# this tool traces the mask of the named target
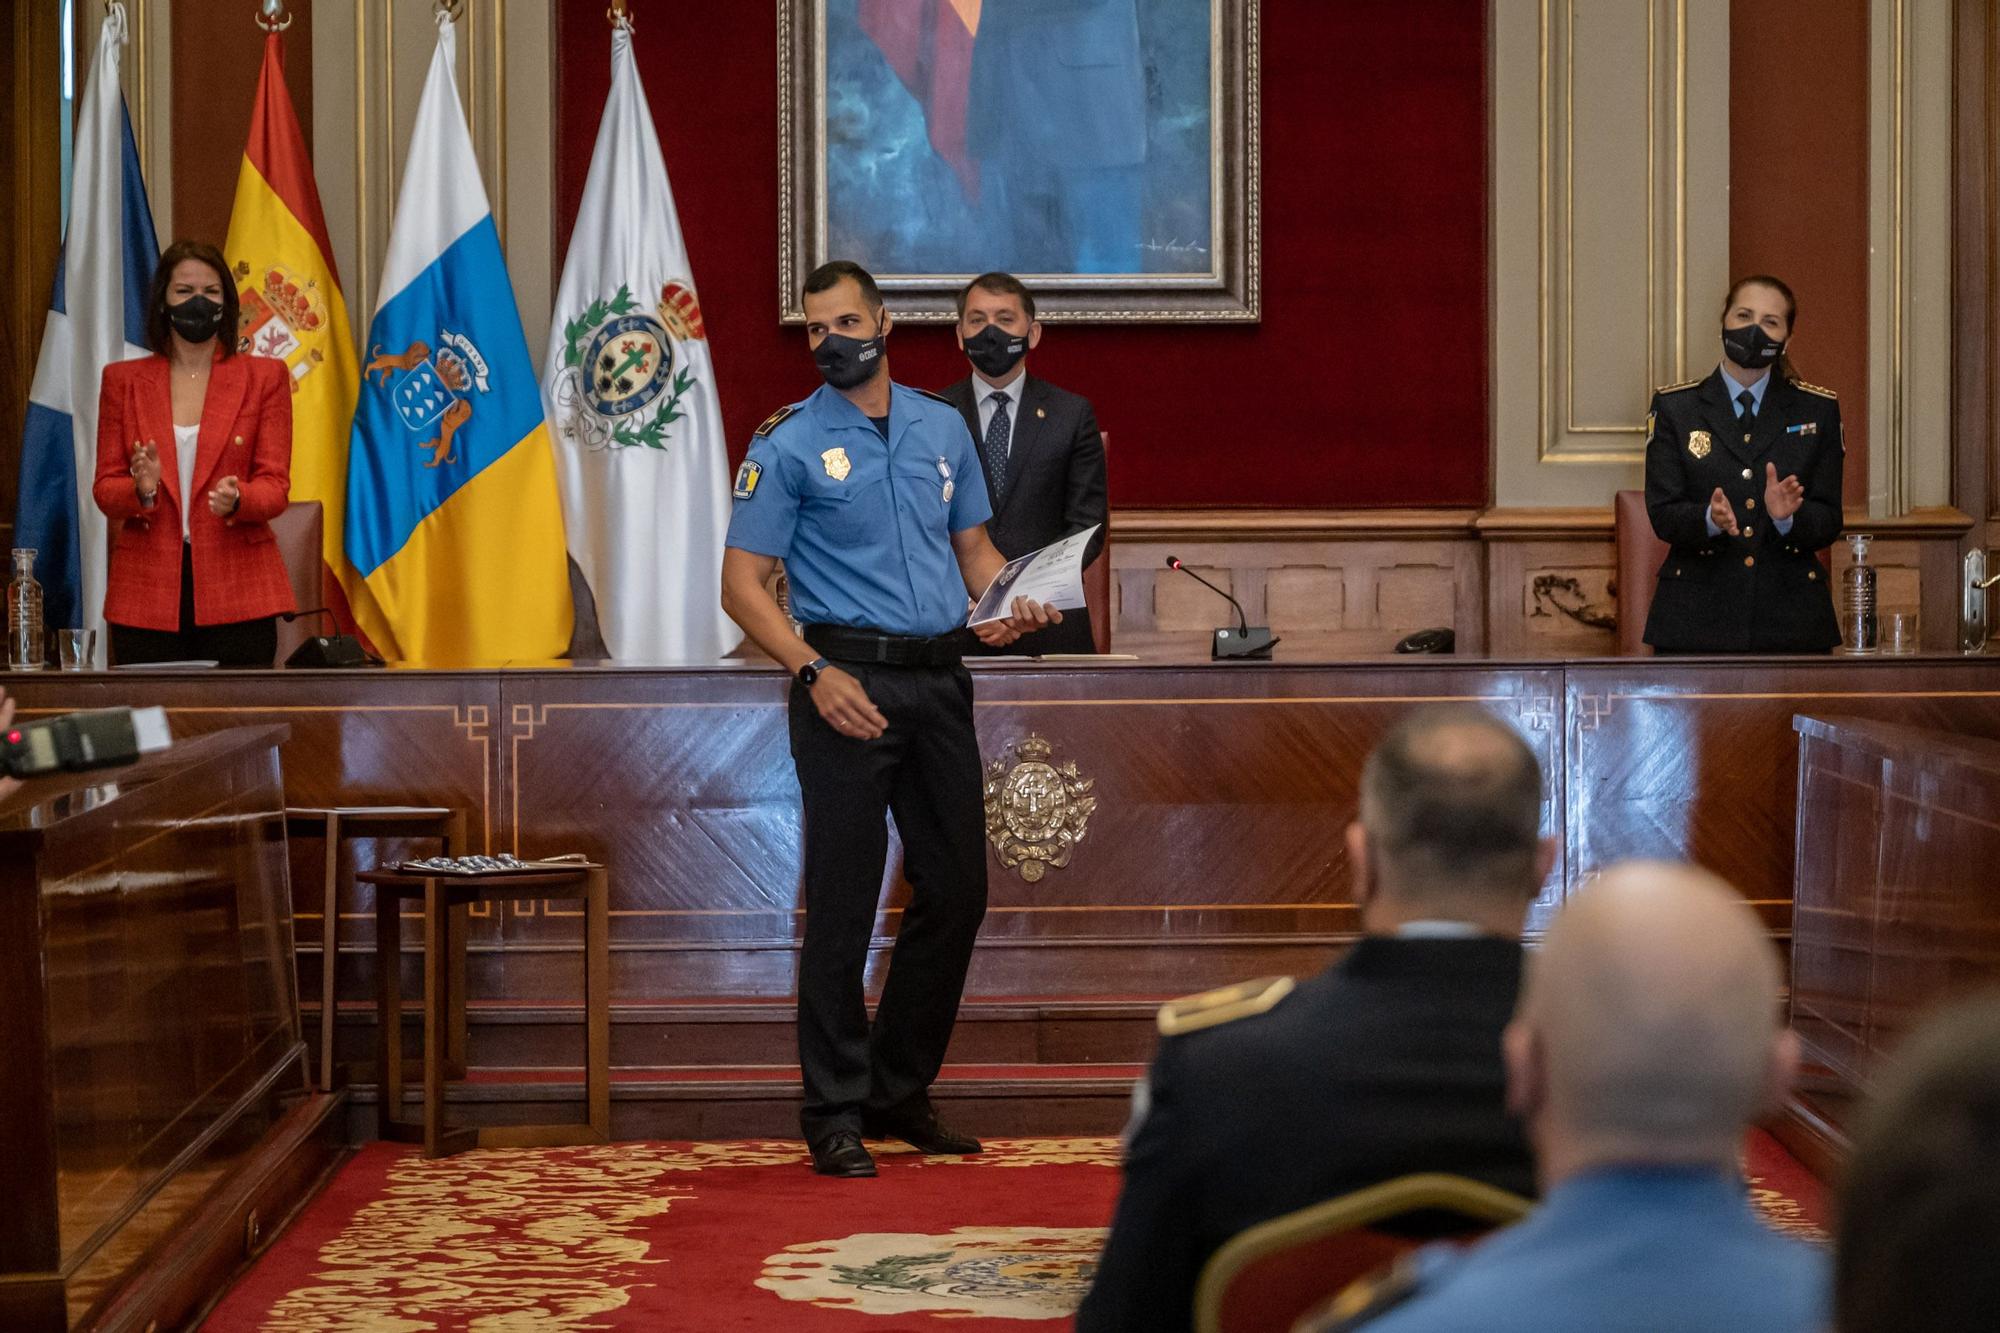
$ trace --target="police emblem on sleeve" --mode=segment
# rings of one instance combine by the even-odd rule
[[[419,437],[419,447],[430,452],[427,469],[456,461],[452,438],[473,416],[475,396],[490,392],[490,370],[480,351],[468,336],[441,329],[438,336],[441,345],[435,354],[426,342],[414,341],[401,354],[387,354],[379,344],[373,347],[362,378],[388,390],[391,404],[405,428]]]
[[[685,416],[682,403],[695,384],[695,373],[682,345],[706,339],[699,303],[691,286],[681,281],[666,282],[656,308],[646,311],[623,283],[611,298],[594,300],[564,326],[564,359],[555,384],[556,428],[565,439],[589,449],[648,448],[666,451],[670,425]]]
[[[1049,868],[1065,868],[1087,831],[1088,819],[1097,807],[1093,779],[1083,778],[1073,760],[1058,766],[1052,762],[1053,744],[1034,733],[1010,746],[1011,764],[1006,756],[987,765],[985,788],[986,833],[1005,868],[1015,870],[1027,883],[1037,882]]]

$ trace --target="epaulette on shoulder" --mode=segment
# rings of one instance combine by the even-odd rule
[[[1654,392],[1663,395],[1694,389],[1704,382],[1705,377],[1697,377],[1697,378],[1677,383],[1657,387]]]
[[[781,424],[798,410],[797,405],[788,405],[778,409],[773,413],[754,431],[754,435],[760,438],[769,436],[775,428]]]
[[[1268,1012],[1294,990],[1295,980],[1287,975],[1255,979],[1168,1002],[1157,1012],[1158,1031],[1165,1036],[1179,1036]]]
[[[1794,387],[1805,392],[1837,401],[1837,393],[1833,390],[1794,378],[1791,382]]]
[[[912,386],[921,395],[950,407],[957,407],[951,400],[940,393],[929,389]]]

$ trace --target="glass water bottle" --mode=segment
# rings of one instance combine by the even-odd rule
[[[1847,536],[1853,555],[1853,563],[1843,571],[1841,609],[1844,619],[1843,648],[1848,655],[1867,655],[1876,653],[1878,646],[1877,599],[1877,570],[1865,563],[1867,549],[1872,540],[1872,535],[1856,533]]]
[[[46,667],[46,637],[44,625],[43,589],[33,576],[35,549],[17,548],[12,551],[14,572],[7,591],[8,666],[13,670],[40,670]]]

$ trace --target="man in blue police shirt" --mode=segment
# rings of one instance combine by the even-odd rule
[[[861,1136],[898,1138],[930,1153],[977,1153],[980,1144],[940,1123],[927,1092],[942,1063],[987,896],[981,764],[973,723],[971,678],[961,663],[970,595],[982,592],[1006,562],[984,532],[990,511],[977,454],[961,415],[941,397],[891,382],[884,340],[892,325],[873,278],[857,264],[835,260],[813,271],[802,288],[809,343],[827,386],[764,421],[737,476],[722,577],[722,605],[755,644],[796,676],[789,697],[789,736],[803,798],[805,925],[798,986],[798,1034],[805,1098],[800,1122],[817,1172],[835,1176],[874,1176],[875,1166]],[[895,816],[912,891],[872,1027],[866,1012],[863,977],[887,851],[886,813]],[[1010,618],[972,631],[997,646],[1062,618],[1059,612],[1017,597]],[[778,559],[784,560],[800,634],[766,588]]]

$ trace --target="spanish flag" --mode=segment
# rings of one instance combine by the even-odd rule
[[[323,506],[324,599],[346,632],[354,632],[357,613],[368,631],[367,590],[343,553],[348,443],[357,398],[358,362],[306,146],[285,81],[281,37],[272,31],[267,40],[225,247],[240,293],[242,351],[282,359],[290,366],[293,394],[292,500],[317,500]]]

